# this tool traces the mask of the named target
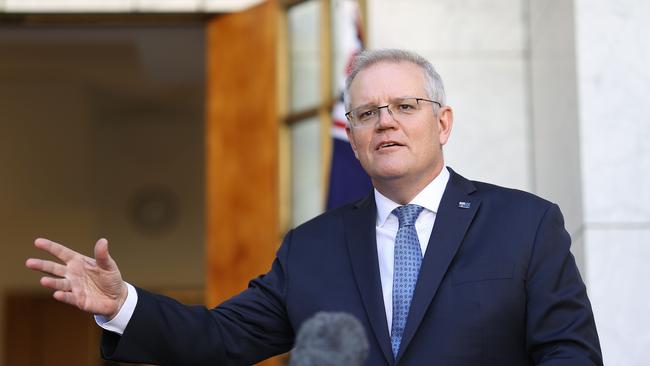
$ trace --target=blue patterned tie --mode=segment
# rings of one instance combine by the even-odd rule
[[[399,226],[396,237],[394,247],[393,302],[393,311],[391,333],[391,342],[394,358],[398,353],[410,306],[422,259],[421,249],[415,227],[415,221],[424,208],[418,205],[408,204],[410,205],[401,206],[393,210],[399,221]]]

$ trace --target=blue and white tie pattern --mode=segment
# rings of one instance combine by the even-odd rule
[[[394,357],[396,357],[398,353],[408,314],[422,259],[421,249],[415,227],[415,221],[424,208],[418,205],[408,204],[410,205],[401,206],[393,210],[399,221],[399,226],[395,241],[394,254],[393,290],[392,299],[393,303],[391,337],[391,344]]]

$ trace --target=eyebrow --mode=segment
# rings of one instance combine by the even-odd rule
[[[365,103],[367,104],[363,104],[356,107],[351,108],[353,109],[365,108],[370,107],[376,107],[379,105],[376,103]]]
[[[403,96],[399,97],[391,98],[387,104],[393,103],[393,102],[405,99],[422,99],[421,97],[411,96]],[[377,103],[366,103],[353,108],[352,109],[362,108],[369,107],[375,107],[380,105]]]

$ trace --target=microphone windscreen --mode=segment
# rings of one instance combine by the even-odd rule
[[[319,312],[311,318],[305,321],[300,328],[297,335],[294,349],[292,351],[289,366],[360,366],[364,364],[369,352],[369,346],[365,330],[357,318],[349,314],[341,312]]]

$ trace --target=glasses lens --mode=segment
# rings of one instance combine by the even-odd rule
[[[377,115],[378,115],[378,110],[376,106],[372,106],[368,107],[363,107],[358,109],[357,112],[357,119],[363,124],[371,122],[375,120]]]
[[[412,115],[419,110],[419,106],[418,102],[416,98],[403,98],[405,99],[400,99],[396,101],[391,104],[391,110],[396,114],[400,116],[407,116]]]
[[[358,108],[354,109],[350,112],[350,121],[353,126],[361,126],[368,125],[374,123],[378,114],[378,110],[376,106],[363,106]]]

